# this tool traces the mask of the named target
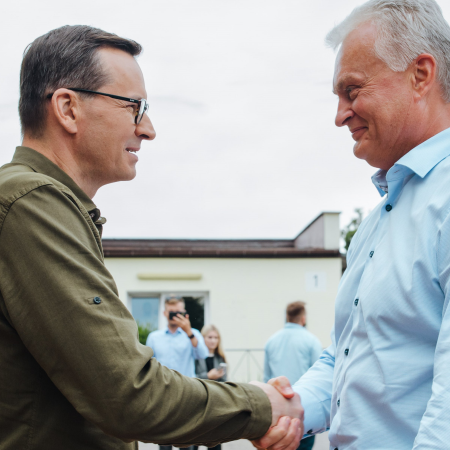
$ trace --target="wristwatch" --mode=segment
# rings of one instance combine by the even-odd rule
[[[196,336],[193,334],[192,333],[189,337],[188,335],[189,339],[192,339]]]

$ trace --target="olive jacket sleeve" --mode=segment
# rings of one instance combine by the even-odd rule
[[[136,323],[118,296],[115,284],[104,264],[100,235],[86,210],[65,186],[37,180],[35,188],[21,194],[2,210],[0,220],[0,291],[7,319],[33,357],[64,396],[83,417],[99,427],[103,432],[126,441],[140,441],[181,446],[202,444],[210,447],[218,443],[243,438],[254,439],[263,435],[271,424],[271,408],[267,396],[258,388],[248,384],[218,383],[186,377],[159,364],[150,348],[139,343]]]

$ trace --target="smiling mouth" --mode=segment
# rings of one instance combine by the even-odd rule
[[[366,129],[368,128],[366,127],[358,127],[352,130],[350,130],[352,134],[353,134],[361,130]]]
[[[127,148],[126,147],[126,151],[130,153],[137,153],[135,152],[139,151],[139,149]]]

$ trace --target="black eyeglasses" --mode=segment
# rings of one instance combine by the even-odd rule
[[[136,112],[135,121],[136,125],[140,123],[142,119],[144,114],[148,111],[149,106],[146,99],[140,99],[140,100],[114,95],[90,90],[77,88],[67,88],[67,89],[78,92],[83,92],[93,94],[101,95],[116,99],[133,103],[138,105],[138,108]],[[48,99],[52,97],[53,93],[47,95]]]

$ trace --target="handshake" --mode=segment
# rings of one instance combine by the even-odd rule
[[[257,386],[263,390],[268,397],[271,404],[272,412],[272,423],[267,433],[261,438],[251,442],[257,449],[280,450],[296,450],[304,433],[304,426],[303,424],[304,414],[299,395],[293,391],[289,381],[286,377],[279,377],[269,380],[267,384],[255,381],[250,383]]]

